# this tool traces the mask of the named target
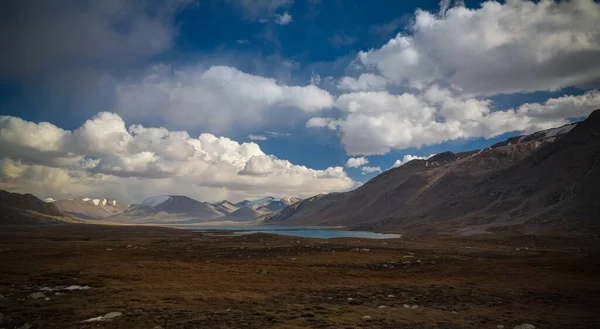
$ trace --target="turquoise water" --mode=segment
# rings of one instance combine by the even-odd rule
[[[216,230],[221,230],[234,231],[233,234],[238,235],[243,235],[259,233],[264,233],[311,238],[341,238],[345,237],[352,238],[383,239],[400,238],[401,236],[397,234],[388,234],[360,231],[351,231],[312,226],[275,226],[273,225],[267,226],[212,226],[192,225],[194,226],[176,226],[182,228],[205,231]]]

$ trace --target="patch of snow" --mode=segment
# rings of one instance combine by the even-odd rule
[[[102,205],[105,206],[107,202],[107,199],[103,199],[102,201]]]
[[[150,197],[144,200],[140,205],[140,206],[144,206],[155,207],[167,201],[172,199],[172,197],[171,196],[161,195],[163,196],[158,196]]]
[[[543,131],[545,135],[546,138],[560,135],[565,134],[571,131],[577,124],[569,124],[571,125],[566,125],[561,127],[555,128],[550,129]]]
[[[47,203],[55,202],[56,200],[50,197],[43,200]]]
[[[87,290],[91,288],[88,286],[71,285],[63,289],[66,290],[72,291],[75,290]]]
[[[88,201],[92,199],[89,198],[83,198],[82,201]]]
[[[110,312],[102,316],[100,316],[88,319],[83,321],[84,323],[93,322],[99,322],[112,320],[112,319],[122,315],[122,313],[120,312]]]
[[[37,299],[44,298],[46,297],[44,293],[42,292],[34,292],[36,293],[31,293],[28,297],[32,299]]]
[[[116,206],[116,200],[112,200],[113,207],[114,206]]]
[[[100,201],[100,199],[93,199],[93,203],[97,206],[99,205]]]

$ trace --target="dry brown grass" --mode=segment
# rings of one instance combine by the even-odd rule
[[[0,235],[0,310],[4,318],[0,327],[13,328],[28,322],[38,328],[196,328],[492,328],[501,324],[510,329],[517,324],[531,323],[540,328],[600,328],[600,319],[596,313],[600,290],[598,259],[598,240],[540,237],[526,237],[486,240],[447,238],[406,238],[386,241],[350,239],[325,240],[263,235],[232,237],[214,237],[188,231],[141,227],[65,225],[39,228],[2,229]],[[33,300],[26,297],[41,286],[73,285],[91,285],[91,290],[64,292],[59,296],[49,293],[50,300]],[[124,314],[110,322],[85,324],[80,321],[112,311],[118,311]],[[419,305],[418,309],[405,309],[402,304]],[[355,248],[370,248],[369,252],[355,252]],[[265,269],[268,274],[257,274],[258,269]]]

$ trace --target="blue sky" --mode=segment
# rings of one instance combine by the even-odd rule
[[[4,115],[4,136],[17,136],[13,129],[28,132],[22,138],[3,141],[4,188],[52,196],[73,196],[92,193],[116,194],[133,202],[154,193],[191,192],[196,199],[240,199],[269,194],[305,195],[351,189],[407,156],[426,156],[444,151],[458,152],[485,147],[511,136],[559,125],[584,116],[600,104],[597,89],[600,73],[597,21],[600,6],[593,1],[533,2],[518,0],[503,2],[450,1],[398,1],[276,0],[243,0],[169,1],[115,0],[104,3],[68,1],[61,7],[58,1],[11,3],[0,17],[5,27],[0,35],[3,48],[14,50],[0,56],[0,115]],[[184,148],[168,154],[136,139],[129,126],[164,127],[168,132],[186,131],[192,140],[204,133],[225,137],[240,145],[208,150],[203,146],[183,162],[177,154],[185,154],[196,141],[183,141]],[[47,186],[22,173],[44,170],[65,178]],[[119,119],[103,116],[97,131],[79,128],[103,112],[114,113]],[[68,133],[49,136],[39,122],[48,122]],[[359,167],[344,166],[349,158],[366,157],[370,163]],[[76,129],[91,134],[85,147],[75,140]],[[50,149],[43,149],[36,140],[57,138]],[[110,181],[119,177],[131,184],[119,190]],[[111,153],[105,149],[108,142],[128,144]],[[260,151],[246,151],[244,141],[258,144]],[[143,184],[164,186],[141,193]],[[203,172],[209,164],[214,167],[211,179]],[[172,137],[151,137],[153,145]],[[181,147],[174,141],[164,149]],[[64,188],[76,181],[80,188]],[[22,152],[5,151],[9,148],[27,150]],[[100,133],[115,130],[108,138]],[[568,23],[556,25],[557,17]]]

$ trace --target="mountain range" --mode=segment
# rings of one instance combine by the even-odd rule
[[[131,204],[126,206],[117,200],[109,198],[101,198],[65,199],[59,200],[47,199],[47,202],[54,204],[62,213],[70,214],[79,218],[89,220],[95,220],[99,219],[123,223],[196,223],[210,221],[247,221],[269,212],[280,210],[293,203],[300,201],[301,199],[288,197],[280,198],[275,198],[271,196],[256,200],[245,200],[234,204],[228,200],[212,203],[198,201],[186,196],[175,195],[152,196],[137,204]]]
[[[600,110],[596,110],[584,121],[523,136],[514,137],[484,149],[460,153],[444,152],[425,160],[414,160],[379,175],[355,190],[348,192],[314,196],[275,212],[257,218],[256,223],[280,225],[342,225],[356,229],[389,231],[452,232],[459,234],[470,234],[512,230],[523,232],[598,232],[600,215]]]
[[[508,231],[527,233],[553,232],[564,233],[600,233],[600,110],[596,110],[584,121],[512,138],[483,149],[460,153],[444,152],[425,160],[417,159],[382,173],[353,191],[318,195],[307,199],[266,197],[258,200],[246,200],[235,203],[226,200],[214,203],[201,202],[185,196],[169,195],[151,197],[138,204],[126,206],[111,198],[43,201],[30,194],[20,194],[0,191],[1,223],[13,225],[37,223],[82,222],[81,218],[126,223],[196,223],[210,221],[252,221],[256,224],[345,226],[352,229],[430,233],[449,232],[462,235]]]

